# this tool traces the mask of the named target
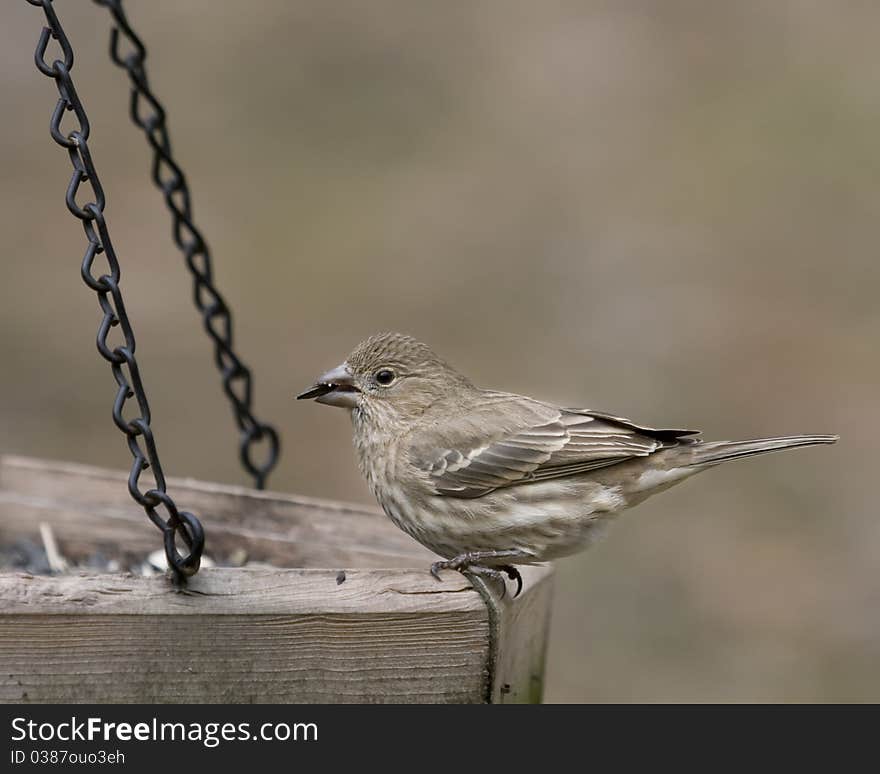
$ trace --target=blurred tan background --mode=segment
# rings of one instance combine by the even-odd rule
[[[372,502],[356,470],[346,415],[291,397],[370,332],[397,328],[422,338],[480,384],[619,413],[645,423],[702,428],[710,438],[838,431],[841,444],[728,465],[651,500],[624,518],[603,545],[559,564],[546,700],[550,701],[880,700],[880,524],[875,487],[880,426],[880,217],[880,5],[861,2],[438,2],[128,1],[128,14],[148,46],[151,83],[169,110],[172,141],[193,187],[195,214],[215,253],[217,282],[234,309],[238,346],[256,374],[256,409],[283,431],[284,455],[271,487],[316,496]],[[0,450],[127,469],[128,451],[109,417],[115,385],[93,345],[99,317],[95,296],[78,279],[84,237],[63,203],[70,163],[46,132],[56,89],[32,64],[42,13],[21,1],[6,4],[0,29],[0,89],[4,112],[0,165],[3,174]],[[55,1],[76,50],[75,80],[92,122],[92,150],[109,199],[108,214],[166,473],[242,483],[231,420],[159,195],[148,182],[148,149],[127,119],[127,79],[106,58],[109,16],[90,2]]]

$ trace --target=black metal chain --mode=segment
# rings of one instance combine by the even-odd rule
[[[125,435],[133,458],[128,484],[129,493],[145,510],[148,517],[163,532],[166,555],[177,586],[198,571],[205,538],[202,526],[193,514],[179,510],[168,493],[151,426],[151,414],[135,354],[135,337],[126,312],[120,287],[120,267],[110,237],[104,215],[106,199],[87,144],[90,132],[89,122],[70,75],[74,60],[73,49],[55,13],[51,0],[26,0],[32,5],[42,7],[47,23],[41,33],[35,52],[35,64],[41,73],[54,79],[60,97],[50,120],[50,133],[55,142],[67,150],[73,167],[73,173],[65,197],[68,210],[81,221],[88,242],[81,268],[81,276],[86,285],[96,292],[103,315],[97,337],[97,347],[103,358],[109,362],[118,387],[112,413],[114,422]],[[58,42],[63,58],[48,64],[45,59],[50,37]],[[142,492],[139,486],[140,475],[148,468],[152,470],[156,486]],[[80,186],[89,182],[93,200],[81,205],[76,202]],[[140,415],[130,420],[124,417],[126,403],[135,397]],[[109,272],[96,277],[93,272],[96,258],[103,253]],[[64,115],[72,111],[78,127],[66,133],[61,126]],[[117,326],[121,329],[123,344],[115,346],[108,341],[111,329]],[[178,533],[190,551],[184,558],[175,544]],[[167,518],[160,515],[159,508],[164,508]]]
[[[256,488],[263,489],[268,475],[277,463],[280,449],[279,436],[274,427],[257,419],[252,412],[252,375],[249,369],[233,351],[233,332],[231,314],[226,302],[214,285],[211,253],[205,239],[193,221],[190,192],[183,172],[172,156],[165,109],[149,88],[145,65],[147,53],[143,43],[130,26],[120,0],[93,0],[109,10],[114,22],[110,40],[110,55],[113,62],[127,72],[131,84],[130,117],[134,124],[142,130],[153,152],[152,180],[162,193],[173,220],[172,237],[193,277],[193,300],[201,314],[205,330],[214,343],[214,357],[217,368],[221,372],[223,389],[232,406],[235,420],[240,432],[239,451],[241,463],[254,479]],[[264,462],[255,462],[252,456],[254,447],[264,439],[268,445]],[[123,43],[127,53],[120,52]]]

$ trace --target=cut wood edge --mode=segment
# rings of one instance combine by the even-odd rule
[[[54,576],[41,576],[24,573],[0,573],[0,609],[3,615],[66,615],[75,612],[93,615],[281,615],[412,613],[462,611],[485,611],[485,605],[465,578],[450,575],[439,582],[426,571],[406,570],[345,570],[343,582],[338,569],[207,568],[189,579],[185,588],[176,590],[165,576],[144,577],[125,573],[110,574],[82,573]]]
[[[490,633],[485,607],[463,578],[446,578],[443,583],[401,571],[352,571],[338,584],[336,572],[316,570],[209,569],[192,579],[186,591],[175,591],[165,578],[91,574],[51,577],[0,573],[0,702],[73,703],[219,703],[484,702]]]
[[[144,577],[128,573],[102,573],[80,572],[54,576],[14,572],[0,572],[0,613],[5,614],[68,614],[75,610],[96,614],[171,615],[200,614],[289,614],[400,612],[467,610],[482,610],[489,617],[484,600],[468,579],[457,573],[445,572],[439,581],[423,569],[354,569],[350,570],[287,568],[205,568],[188,580],[184,588],[176,590],[165,576]],[[551,573],[547,566],[523,567],[524,590],[516,600],[505,599],[500,603],[505,615],[522,610],[538,591],[542,592]]]

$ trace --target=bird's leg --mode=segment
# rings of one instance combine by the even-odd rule
[[[475,564],[460,568],[460,572],[466,577],[470,579],[470,576],[476,575],[485,577],[499,584],[501,589],[500,598],[503,599],[506,595],[507,591],[506,584],[503,573],[495,568]]]
[[[450,569],[465,573],[471,573],[485,576],[502,583],[502,588],[506,594],[506,584],[502,573],[506,574],[509,579],[517,581],[517,590],[514,597],[518,596],[522,589],[522,578],[517,568],[510,564],[491,566],[485,564],[486,560],[509,559],[520,559],[527,560],[531,558],[529,554],[517,549],[503,550],[477,551],[461,554],[448,560],[435,562],[431,567],[430,572],[435,579],[440,580],[440,570]]]
[[[439,570],[448,569],[460,571],[484,564],[487,560],[510,559],[533,560],[530,554],[517,549],[493,550],[467,552],[456,556],[450,559],[435,562],[431,567],[431,574],[439,580]],[[501,567],[513,579],[516,575],[510,575],[511,566],[506,564]]]

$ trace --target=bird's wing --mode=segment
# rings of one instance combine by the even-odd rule
[[[637,425],[623,418],[583,409],[563,409],[513,395],[487,393],[487,400],[477,408],[457,418],[447,418],[430,433],[431,441],[426,441],[424,436],[410,445],[410,461],[428,474],[436,492],[440,495],[463,498],[478,497],[497,489],[578,474],[648,455],[661,448],[676,445],[680,437],[697,434],[698,430],[656,429]]]

